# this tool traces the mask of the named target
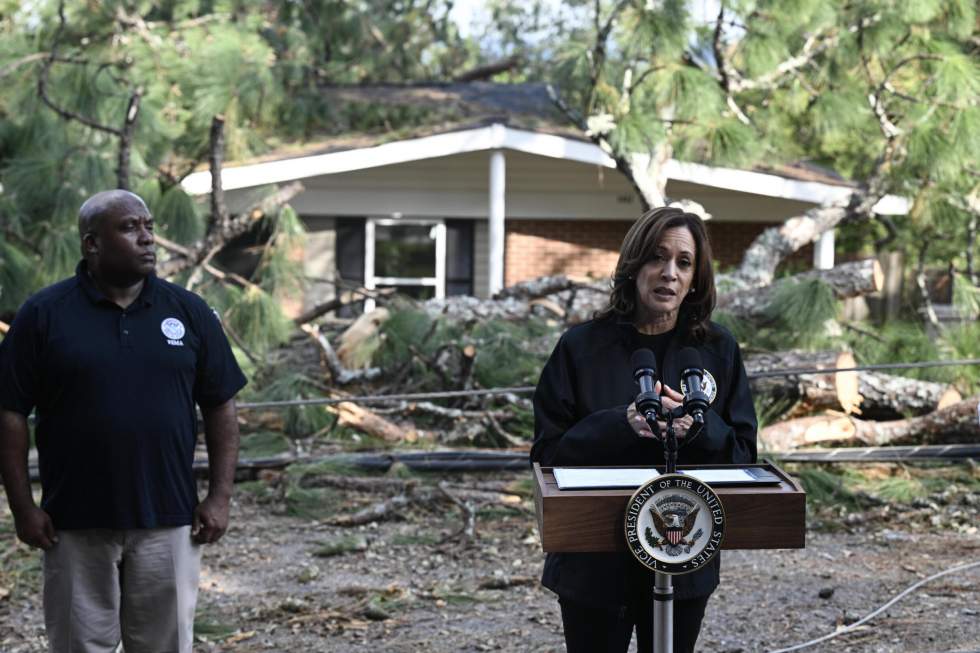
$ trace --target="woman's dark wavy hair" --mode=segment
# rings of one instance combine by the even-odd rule
[[[603,319],[613,317],[632,318],[636,307],[636,276],[643,265],[652,260],[665,232],[671,228],[684,227],[690,231],[696,244],[695,269],[692,285],[694,291],[684,298],[679,311],[677,327],[695,342],[703,342],[711,337],[710,317],[715,307],[716,299],[711,247],[703,222],[699,216],[674,207],[658,207],[645,212],[631,227],[624,239],[612,280],[613,285],[607,305],[595,313],[594,319]]]

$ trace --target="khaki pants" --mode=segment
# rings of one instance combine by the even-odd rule
[[[200,548],[191,541],[190,526],[176,528],[119,530],[64,530],[58,532],[59,542],[44,555],[44,614],[50,653],[111,653],[121,641],[126,653],[190,653],[192,649],[193,626],[200,568]]]

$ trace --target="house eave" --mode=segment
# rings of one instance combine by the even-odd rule
[[[223,168],[222,187],[226,190],[235,190],[454,155],[481,151],[508,150],[615,169],[615,161],[595,144],[569,137],[519,129],[500,124],[390,142],[368,147]],[[817,205],[845,201],[853,189],[849,186],[798,180],[767,173],[677,161],[671,159],[666,168],[668,179],[737,192],[800,201]],[[191,195],[204,195],[211,191],[210,171],[199,171],[187,176],[181,185]],[[886,196],[873,208],[878,213],[896,215],[907,213],[908,200],[895,196]]]

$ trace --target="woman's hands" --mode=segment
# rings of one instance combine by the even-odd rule
[[[630,404],[627,409],[627,419],[631,427],[639,437],[656,438],[643,416],[637,412],[634,404]],[[683,403],[683,395],[658,381],[655,385],[654,391],[660,394],[663,407],[665,411],[672,410]],[[681,440],[686,436],[693,422],[693,418],[687,415],[674,419],[673,424],[676,437]],[[666,433],[666,421],[659,419],[658,424],[662,439]]]

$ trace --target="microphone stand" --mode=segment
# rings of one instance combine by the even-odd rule
[[[657,571],[655,575],[653,598],[653,653],[673,653],[673,588],[671,575]],[[665,460],[665,474],[676,474],[678,443],[673,423],[675,418],[683,416],[685,412],[682,404],[673,409],[663,411],[666,424],[666,431],[664,440]],[[659,427],[656,423],[656,418],[651,410],[646,416],[647,421],[654,433],[659,433]],[[687,437],[694,437],[699,433],[704,421],[695,420]]]

